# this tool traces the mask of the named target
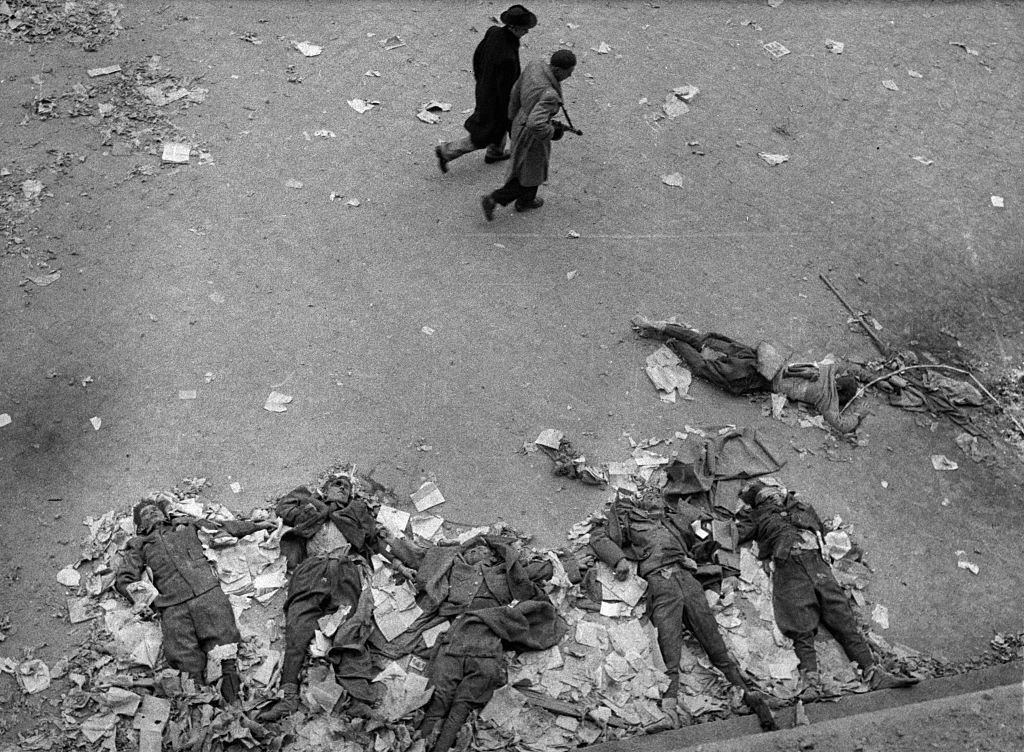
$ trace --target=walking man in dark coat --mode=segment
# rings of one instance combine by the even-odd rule
[[[539,186],[547,180],[552,140],[561,140],[566,126],[553,119],[563,106],[561,83],[573,74],[577,60],[572,51],[561,49],[552,54],[549,62],[535,61],[528,64],[512,89],[509,106],[509,115],[511,119],[512,161],[507,182],[499,189],[482,197],[481,203],[486,219],[491,222],[497,204],[504,206],[514,201],[516,210],[522,212],[541,207],[544,201],[535,197]]]
[[[484,160],[488,164],[508,159],[510,155],[504,148],[506,136],[511,125],[508,110],[510,93],[521,72],[519,56],[520,39],[537,24],[537,17],[521,5],[515,4],[499,16],[503,26],[491,26],[474,52],[473,59],[476,104],[474,111],[464,123],[469,135],[457,140],[438,145],[435,149],[440,171],[446,174],[449,162],[465,154],[486,147]]]

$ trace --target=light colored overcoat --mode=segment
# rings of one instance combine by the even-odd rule
[[[562,103],[561,83],[555,78],[550,65],[543,61],[534,61],[527,64],[512,89],[509,107],[509,115],[512,121],[510,134],[512,154],[509,177],[518,177],[519,183],[525,187],[539,186],[547,180],[552,136],[555,130],[551,123],[552,118],[556,116]]]

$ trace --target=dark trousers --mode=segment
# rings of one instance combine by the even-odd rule
[[[514,201],[525,204],[533,201],[536,197],[539,186],[522,186],[519,181],[518,177],[512,176],[505,185],[490,194],[492,199],[498,204],[504,206]]]
[[[665,697],[675,697],[678,693],[680,665],[683,641],[683,627],[687,627],[706,652],[713,665],[721,671],[730,682],[737,686],[746,687],[739,666],[731,657],[719,630],[717,622],[708,604],[702,587],[690,572],[678,567],[649,574],[645,579],[648,583],[647,597],[649,617],[657,630],[659,646],[670,682]],[[669,576],[665,577],[662,571],[669,571]]]
[[[174,669],[200,677],[204,674],[207,661],[207,653],[216,646],[240,642],[241,638],[229,599],[219,586],[179,604],[167,607],[161,611],[161,624],[164,656],[170,666]]]
[[[776,622],[782,634],[792,640],[801,671],[817,671],[817,661],[814,638],[820,624],[825,626],[844,650],[848,657],[865,670],[873,665],[874,660],[866,641],[859,630],[856,618],[846,595],[817,551],[792,552],[788,559],[776,560],[773,578],[773,603]]]
[[[333,613],[345,604],[355,613],[359,597],[359,582],[358,569],[354,563],[317,557],[305,559],[293,573],[285,606],[286,630],[286,642],[280,680],[282,684],[296,684],[320,618],[325,615]]]
[[[437,739],[431,748],[432,752],[446,752],[454,743],[460,729],[473,709],[482,708],[489,702],[495,690],[506,683],[507,677],[500,643],[496,644],[495,655],[460,655],[447,653],[444,648],[432,662],[431,675],[434,686],[434,693],[426,708],[421,728],[425,737],[441,722],[440,730]]]

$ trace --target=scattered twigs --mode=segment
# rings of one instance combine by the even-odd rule
[[[1015,425],[1020,432],[1024,435],[1024,426],[1018,419],[1008,412],[1003,404],[969,371],[955,367],[941,364],[917,364],[903,367],[882,375],[870,381],[859,389],[852,400],[840,410],[840,414],[845,411],[847,407],[861,397],[871,386],[904,372],[914,369],[938,369],[950,371],[968,376],[985,396],[989,398]]]

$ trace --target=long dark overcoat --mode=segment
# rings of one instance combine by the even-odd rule
[[[468,132],[473,143],[479,148],[499,143],[509,130],[510,122],[508,111],[510,92],[521,71],[519,56],[519,39],[505,26],[491,26],[473,54],[473,70],[476,83],[475,94],[476,102],[474,111],[465,122],[464,126]]]
[[[523,187],[539,186],[547,180],[552,137],[556,131],[550,121],[558,112],[562,102],[561,84],[555,77],[550,65],[542,61],[529,62],[512,89],[509,106],[509,114],[512,119],[511,131],[512,155],[509,177],[517,177]]]

